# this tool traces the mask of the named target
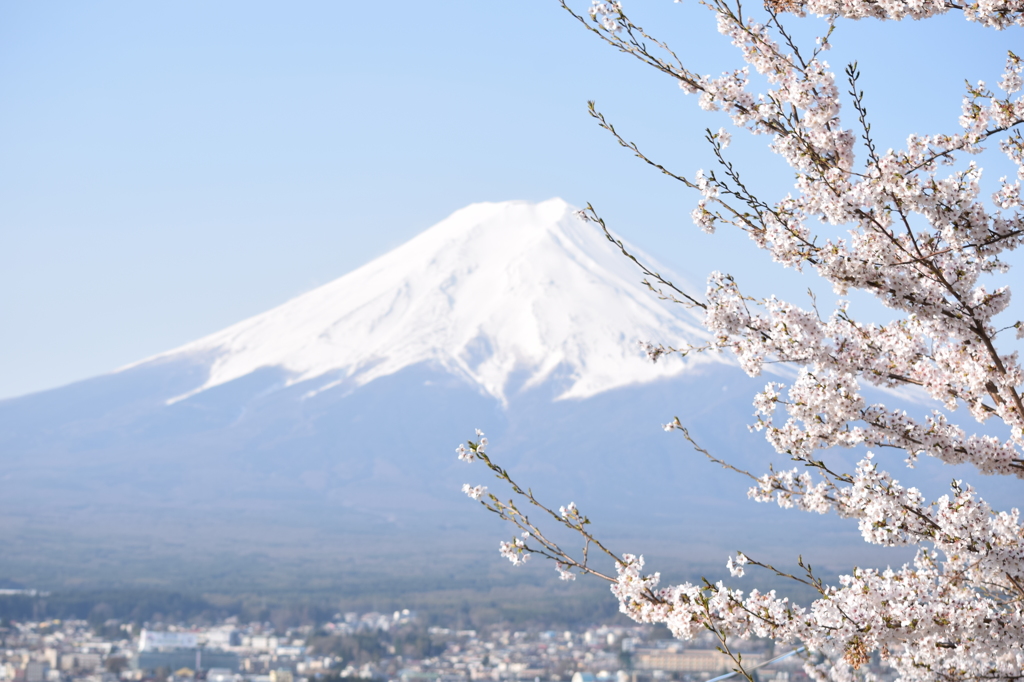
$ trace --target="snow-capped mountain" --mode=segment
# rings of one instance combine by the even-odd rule
[[[674,375],[705,358],[684,362],[676,357],[655,366],[637,353],[636,340],[701,340],[705,335],[696,318],[679,306],[668,307],[648,293],[635,266],[619,254],[593,225],[585,224],[563,200],[554,199],[537,204],[522,202],[482,203],[466,207],[389,253],[344,276],[269,311],[156,358],[203,357],[210,370],[203,384],[170,400],[177,401],[269,367],[284,369],[284,387],[306,382],[309,395],[343,385],[350,389],[426,361],[464,379],[504,403],[514,375],[519,390],[535,387],[558,373],[567,379],[559,398],[586,398],[611,389]]]
[[[468,469],[454,457],[454,446],[482,427],[503,464],[555,505],[574,500],[602,527],[679,539],[678,548],[698,554],[792,543],[812,524],[827,524],[836,542],[856,530],[745,501],[746,482],[694,455],[675,434],[666,434],[659,426],[678,415],[704,445],[740,464],[764,472],[771,455],[762,439],[747,432],[751,395],[761,384],[715,356],[648,362],[636,345],[641,340],[677,345],[705,339],[697,318],[681,306],[660,301],[641,283],[641,273],[593,226],[579,220],[565,201],[474,203],[395,250],[322,287],[202,339],[103,376],[45,392],[0,402],[0,445],[4,466],[0,481],[0,574],[20,556],[26,566],[42,566],[38,539],[49,533],[63,538],[53,556],[65,558],[75,541],[127,563],[127,550],[174,538],[188,546],[246,551],[271,543],[299,556],[313,546],[351,547],[359,534],[377,550],[417,538],[437,549],[451,533],[507,533],[458,491],[464,482],[485,483],[486,471]]]

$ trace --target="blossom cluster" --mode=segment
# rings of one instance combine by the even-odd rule
[[[520,538],[515,538],[510,542],[501,541],[499,545],[499,553],[510,561],[514,565],[522,565],[530,558],[531,554],[527,549],[525,543]]]
[[[824,595],[807,609],[769,592],[751,591],[747,594],[727,587],[723,582],[659,587],[659,574],[644,575],[643,558],[626,554],[618,565],[618,579],[611,589],[620,601],[620,610],[638,622],[665,624],[677,638],[689,639],[709,629],[723,636],[768,636],[783,644],[801,642],[829,656],[829,665],[806,666],[814,679],[853,680],[856,669],[867,663],[870,651],[881,651],[885,660],[899,670],[903,680],[964,679],[1018,679],[1024,662],[1021,646],[1024,623],[1019,609],[992,610],[986,602],[978,599],[976,589],[949,566],[940,566],[936,552],[921,549],[912,564],[896,570],[856,569],[852,575],[842,577],[838,586],[823,588]]]
[[[621,29],[621,25],[618,19],[622,6],[620,1],[604,2],[600,0],[593,0],[589,12],[590,16],[595,19],[599,20],[603,28],[612,33],[616,33]]]
[[[909,19],[923,19],[943,14],[955,9],[961,9],[967,20],[998,29],[1004,29],[1013,26],[1024,26],[1024,7],[1013,0],[983,0],[979,2],[958,4],[944,0],[887,0],[880,2],[873,0],[809,0],[802,3],[790,3],[789,8],[797,13],[808,12],[824,16],[837,15],[852,19],[869,18],[896,20]]]
[[[470,441],[466,444],[459,444],[456,449],[458,459],[467,462],[472,462],[480,455],[485,453],[488,441],[482,430],[476,429],[476,436],[480,439],[476,442]]]

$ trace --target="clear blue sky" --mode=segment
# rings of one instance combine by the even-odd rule
[[[205,335],[328,281],[374,258],[469,202],[507,199],[593,201],[618,232],[698,282],[709,269],[723,269],[790,294],[807,286],[792,276],[779,283],[738,235],[704,236],[688,220],[696,198],[633,161],[589,121],[584,104],[593,97],[622,131],[685,174],[710,165],[700,131],[726,123],[722,116],[702,113],[672,82],[597,43],[570,20],[554,0],[341,3],[201,2],[4,2],[0,12],[0,398],[40,390],[97,374]],[[964,78],[996,80],[1008,48],[1024,45],[1020,31],[995,34],[951,17],[912,25],[846,24],[834,38],[833,66],[860,59],[868,101],[884,146],[899,146],[906,133],[954,130]],[[694,1],[632,0],[631,14],[669,40],[698,72],[714,73],[739,64],[732,48],[714,31],[713,18]],[[735,155],[768,191],[785,192],[787,171],[762,150],[768,140],[736,138]]]

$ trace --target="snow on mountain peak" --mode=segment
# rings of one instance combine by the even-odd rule
[[[189,356],[212,358],[206,383],[175,401],[270,366],[286,370],[289,385],[323,377],[315,392],[341,384],[359,386],[418,363],[431,362],[466,379],[504,403],[513,372],[523,389],[535,386],[558,374],[568,385],[558,398],[585,398],[610,389],[678,374],[694,363],[714,360],[667,357],[655,366],[636,348],[639,340],[674,344],[707,338],[694,314],[658,300],[640,283],[641,275],[593,226],[580,220],[564,200],[553,199],[536,204],[520,201],[474,204],[458,211],[401,246],[342,277],[264,313],[158,357]]]

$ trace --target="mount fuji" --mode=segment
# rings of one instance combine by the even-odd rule
[[[737,547],[789,547],[811,528],[839,542],[856,536],[855,528],[747,502],[745,481],[709,464],[659,427],[677,415],[708,448],[761,472],[772,457],[761,439],[746,432],[757,383],[718,356],[668,357],[652,365],[636,347],[639,340],[677,345],[706,338],[696,315],[651,295],[638,272],[596,228],[579,220],[562,199],[541,202],[480,203],[464,208],[398,248],[329,284],[195,342],[83,382],[0,402],[0,448],[5,461],[0,482],[0,539],[8,549],[1,561],[46,562],[76,542],[119,563],[130,545],[143,554],[156,544],[249,551],[272,544],[297,555],[314,547],[400,547],[412,537],[434,548],[471,539],[484,552],[508,532],[458,492],[462,482],[487,483],[484,471],[456,461],[453,448],[480,427],[490,437],[492,453],[519,479],[556,506],[573,500],[609,533],[670,543],[688,554],[720,558]],[[39,538],[59,536],[45,555]]]

